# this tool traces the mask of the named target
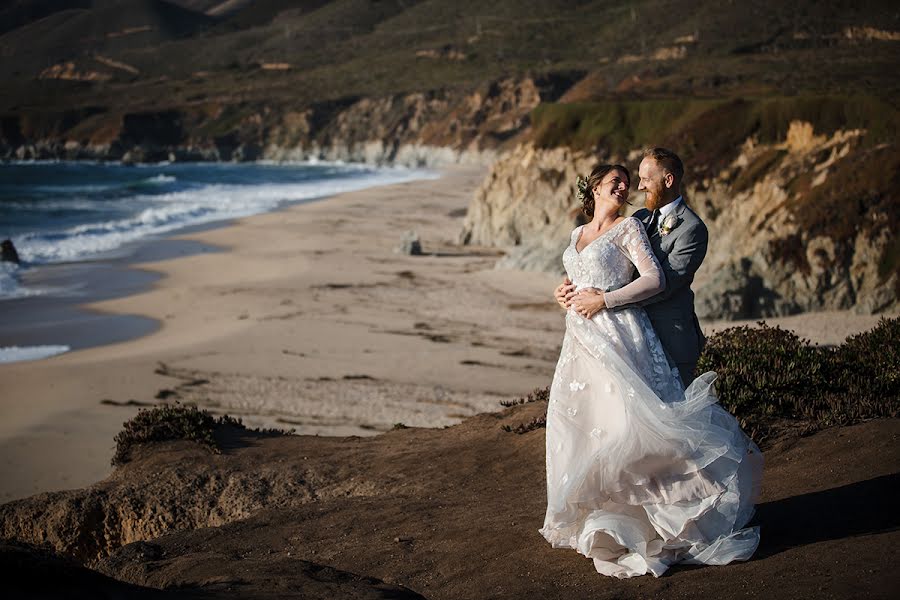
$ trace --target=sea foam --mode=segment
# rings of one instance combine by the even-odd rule
[[[69,351],[71,347],[63,345],[46,345],[44,346],[35,346],[21,347],[17,346],[7,347],[0,347],[0,364],[16,362],[37,360],[61,354]]]
[[[286,183],[234,184],[206,184],[163,193],[136,193],[125,199],[132,211],[118,218],[83,223],[59,230],[25,232],[12,238],[24,262],[34,265],[90,259],[144,238],[167,233],[184,227],[243,217],[270,211],[284,205],[376,186],[436,177],[431,171],[410,169],[377,169],[347,165],[334,166],[339,175],[328,178],[312,178],[308,181]],[[153,185],[181,183],[181,177],[162,174],[142,179],[141,183]],[[69,199],[67,205],[71,207],[80,200]],[[48,208],[56,204],[52,200],[42,205]],[[0,297],[6,295],[0,287]]]

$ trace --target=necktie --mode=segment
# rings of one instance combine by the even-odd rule
[[[654,233],[659,233],[658,228],[658,224],[660,215],[659,210],[654,210],[652,214],[650,222],[648,228],[648,234],[652,235]]]

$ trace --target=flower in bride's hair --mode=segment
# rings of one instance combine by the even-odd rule
[[[576,197],[579,202],[583,203],[586,197],[588,189],[588,178],[580,176],[577,176],[576,181]]]

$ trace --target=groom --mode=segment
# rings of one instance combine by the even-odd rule
[[[690,384],[705,340],[694,310],[694,297],[690,285],[706,254],[708,243],[708,233],[705,224],[685,203],[681,193],[681,184],[684,172],[683,163],[673,151],[657,147],[646,151],[638,171],[640,179],[638,190],[646,192],[645,207],[632,215],[643,223],[654,253],[659,261],[665,276],[666,287],[663,292],[639,303],[645,310],[665,350],[678,369],[684,385]],[[606,307],[603,291],[591,288],[574,293],[575,286],[567,278],[557,290],[557,298],[563,297],[567,306],[574,305],[578,313],[590,317],[599,310],[617,307]]]

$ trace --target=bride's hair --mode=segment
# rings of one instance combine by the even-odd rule
[[[589,219],[593,218],[595,205],[593,190],[603,179],[610,171],[617,170],[625,174],[629,187],[631,179],[630,171],[624,166],[617,164],[599,164],[593,168],[590,174],[586,179],[580,177],[577,187],[577,193],[582,205],[582,210]]]

